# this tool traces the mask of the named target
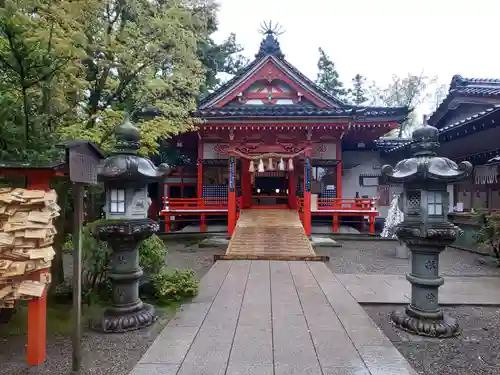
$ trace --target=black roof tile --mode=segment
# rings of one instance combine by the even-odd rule
[[[500,111],[500,104],[491,107],[487,109],[476,113],[466,118],[444,127],[439,130],[439,136],[444,135],[448,132],[454,130],[459,127],[463,126],[476,121],[492,114]],[[389,149],[387,152],[393,152],[402,150],[410,146],[412,142],[411,140],[401,140],[399,145],[395,144],[394,140],[386,139],[380,139],[375,142],[382,148]],[[392,145],[396,147],[387,147]]]
[[[448,110],[448,103],[455,98],[460,96],[471,97],[500,97],[500,79],[486,78],[466,78],[459,75],[454,75],[451,81],[448,94],[435,111],[428,119],[428,123],[433,126],[435,126]]]
[[[313,117],[338,117],[355,116],[359,118],[380,117],[385,117],[396,118],[396,120],[403,120],[408,115],[408,109],[405,107],[354,107],[334,108],[321,108],[312,106],[300,105],[235,105],[216,108],[200,109],[194,113],[195,116],[204,118],[223,117],[265,117],[269,116],[300,117],[304,116]]]

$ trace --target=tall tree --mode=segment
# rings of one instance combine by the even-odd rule
[[[73,110],[75,94],[81,85],[80,75],[82,66],[80,62],[85,53],[84,46],[84,24],[92,4],[87,0],[65,1],[37,0],[5,0],[0,12],[0,159],[15,158],[26,160],[51,158],[55,150],[56,134],[58,128]]]
[[[392,80],[387,86],[383,87],[379,86],[375,83],[370,86],[369,91],[371,98],[371,104],[376,105],[395,106],[408,107],[411,112],[409,117],[401,126],[398,133],[398,137],[409,137],[414,127],[420,123],[415,109],[429,100],[432,94],[428,89],[437,82],[437,77],[430,77],[422,73],[418,75],[409,74],[405,77],[401,77],[396,75],[392,75]]]
[[[352,80],[353,88],[349,90],[349,98],[352,103],[356,105],[360,105],[364,103],[368,100],[367,96],[366,79],[365,77],[358,73]]]
[[[348,92],[345,88],[336,69],[335,64],[322,48],[320,46],[319,51],[319,57],[317,65],[318,71],[316,82],[318,85],[335,97],[341,100],[344,100]]]
[[[138,0],[101,0],[92,18],[87,24],[87,57],[84,61],[87,85],[85,97],[81,98],[80,106],[81,110],[74,122],[66,127],[62,133],[67,138],[85,138],[95,142],[106,150],[114,146],[113,130],[127,112],[135,116],[142,133],[142,153],[156,153],[158,149],[158,140],[193,129],[196,123],[190,116],[190,111],[195,109],[197,96],[204,83],[205,71],[198,57],[198,44],[200,40],[208,37],[207,19],[213,10],[198,11],[199,2],[195,0],[181,2],[158,2]],[[145,116],[143,112],[150,113],[153,107],[155,116]]]

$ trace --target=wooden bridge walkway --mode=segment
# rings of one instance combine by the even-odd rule
[[[300,221],[297,212],[293,210],[273,209],[256,209],[254,210],[244,210],[241,214],[225,255],[216,257],[217,259],[234,260],[309,260],[328,261],[327,257],[316,255]]]

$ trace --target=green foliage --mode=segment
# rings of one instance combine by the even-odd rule
[[[350,101],[356,105],[360,105],[366,102],[368,99],[366,95],[367,93],[367,88],[365,87],[366,83],[366,78],[360,74],[356,74],[356,75],[352,80],[353,88],[349,92]]]
[[[154,235],[141,242],[139,246],[140,265],[143,268],[147,285],[141,289],[143,298],[152,299],[157,303],[166,305],[196,295],[198,283],[192,270],[170,270],[165,266],[167,249],[163,241],[158,236]],[[111,249],[106,242],[95,238],[93,234],[97,224],[105,222],[101,220],[86,226],[82,233],[83,262],[82,285],[82,296],[85,303],[91,305],[101,300],[109,299],[111,291],[109,282],[107,278],[111,253]],[[70,278],[56,288],[56,296],[70,296],[72,288]]]
[[[83,24],[88,14],[88,0],[67,1],[37,0],[4,0],[0,9],[0,154],[1,159],[45,160],[52,159],[57,153],[54,147],[57,141],[55,130],[68,119],[67,114],[72,112],[76,103],[75,98],[81,83],[79,76],[82,71],[81,59],[85,54],[85,36]]]
[[[482,224],[479,231],[475,234],[475,238],[478,243],[493,252],[493,254],[497,260],[498,265],[500,266],[500,213],[494,212],[492,213],[483,213],[479,214],[479,219]]]
[[[194,297],[198,291],[198,280],[196,279],[192,270],[169,270],[165,268],[158,274],[152,278],[153,289],[153,293],[152,297],[160,304],[166,304]]]
[[[158,141],[195,128],[197,123],[190,116],[190,111],[195,110],[197,97],[218,84],[217,73],[222,72],[234,73],[244,62],[233,34],[219,46],[211,39],[211,35],[217,28],[216,7],[213,3],[195,0],[172,1],[112,0],[4,0],[0,9],[0,156],[26,160],[46,160],[60,156],[54,146],[63,140],[84,139],[94,141],[106,151],[114,148],[113,130],[123,119],[126,112],[130,113],[142,131],[142,153],[157,153]]]
[[[408,73],[407,77],[402,77],[395,75],[392,76],[392,80],[387,86],[382,87],[374,83],[369,87],[369,92],[371,99],[373,105],[380,105],[398,107],[407,107],[411,111],[425,103],[431,98],[432,94],[429,90],[436,82],[437,78],[427,76],[423,73],[416,75]],[[399,130],[398,137],[410,137],[414,128],[421,124],[420,119],[416,118],[416,113],[412,112],[406,121],[402,125]]]
[[[150,277],[158,274],[162,271],[165,266],[166,257],[167,253],[167,249],[165,244],[158,236],[154,235],[141,242],[139,249],[140,263],[146,275]]]
[[[340,79],[339,74],[336,69],[335,64],[322,48],[319,48],[319,52],[320,56],[317,65],[319,71],[317,76],[316,83],[325,90],[335,97],[340,100],[344,100],[348,92],[344,87],[343,83]]]
[[[111,254],[111,250],[107,243],[93,236],[91,229],[87,225],[82,232],[82,260],[83,264],[82,271],[82,294],[85,301],[90,304],[100,297],[105,295],[109,295],[110,287],[107,281],[107,273]]]

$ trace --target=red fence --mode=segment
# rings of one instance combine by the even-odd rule
[[[207,228],[206,220],[208,216],[228,215],[228,198],[163,198],[163,208],[160,213],[161,216],[164,216],[165,222],[164,232],[170,232],[172,228],[172,217],[193,216],[200,216],[200,232],[206,232]],[[241,205],[241,198],[236,198],[236,218],[239,219],[239,208]]]
[[[312,204],[311,211],[311,216],[332,216],[333,220],[333,231],[338,233],[339,221],[339,217],[344,216],[361,216],[361,227],[363,224],[363,218],[368,215],[371,235],[375,233],[374,218],[379,215],[379,213],[376,207],[376,198],[317,198],[317,205]],[[297,209],[299,213],[299,217],[303,222],[304,202],[304,198],[297,198]]]

